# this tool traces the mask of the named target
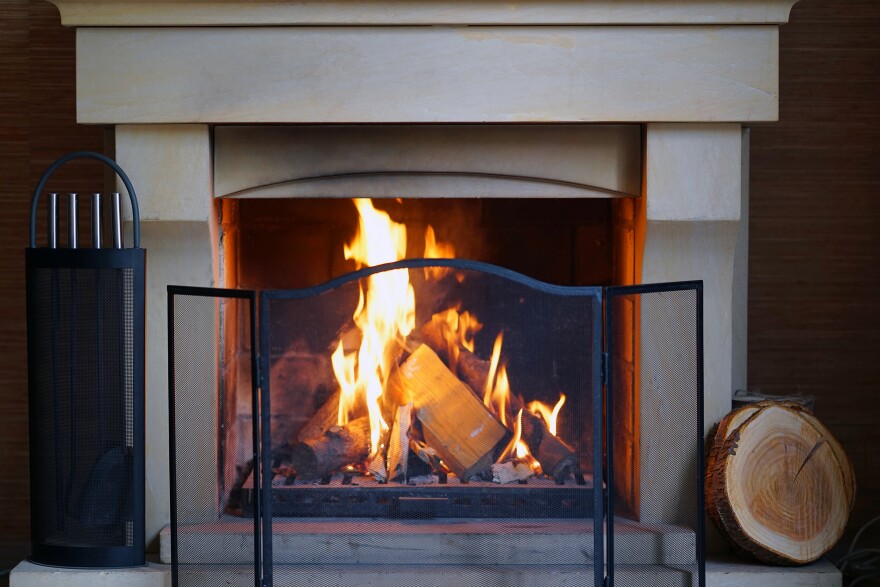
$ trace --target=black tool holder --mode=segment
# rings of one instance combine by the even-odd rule
[[[144,398],[145,250],[140,248],[139,219],[136,195],[127,176],[113,160],[95,152],[74,152],[59,159],[46,170],[34,191],[30,216],[30,247],[26,249],[32,561],[41,564],[80,567],[119,567],[145,564],[144,533]],[[111,167],[122,180],[130,198],[133,217],[133,248],[89,248],[36,248],[36,218],[40,194],[52,173],[66,162],[80,158],[95,159]]]

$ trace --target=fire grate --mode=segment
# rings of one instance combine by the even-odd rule
[[[580,474],[561,483],[549,479],[533,478],[516,483],[501,485],[489,482],[464,482],[454,477],[446,479],[439,476],[418,479],[411,483],[378,483],[372,477],[335,474],[316,481],[298,481],[277,474],[272,482],[271,506],[274,517],[364,517],[418,519],[445,518],[593,518],[593,482]],[[252,477],[243,486],[243,513],[252,517],[256,500]]]

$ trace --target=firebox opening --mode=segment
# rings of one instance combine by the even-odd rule
[[[372,196],[374,208],[407,230],[406,245],[382,263],[404,258],[451,257],[488,263],[549,284],[593,287],[636,283],[637,217],[643,176],[642,129],[637,125],[293,125],[289,126],[224,126],[214,128],[214,188],[220,225],[221,282],[227,287],[265,291],[311,288],[375,262],[356,262],[345,250],[359,229],[358,211],[351,198]],[[295,379],[331,376],[312,394],[280,394],[272,384],[273,447],[294,437],[342,385],[328,367],[334,347],[344,347],[341,321],[325,327],[323,344],[288,341],[284,350],[296,363],[289,375]],[[226,477],[247,475],[247,411],[248,398],[231,374],[245,369],[221,372],[221,379],[229,382],[221,420],[226,438],[220,440]],[[241,318],[232,312],[221,317],[223,354],[227,366],[244,360],[248,352],[235,337]],[[559,438],[572,445],[583,444],[583,434],[571,425],[590,416],[581,409],[587,401],[569,396],[561,420]],[[517,410],[504,414],[493,406],[490,419],[501,421],[502,436],[485,442],[526,455],[515,440]],[[632,470],[621,487],[634,487],[637,427],[627,426],[618,460]],[[475,357],[488,366],[495,339],[507,326],[498,322],[474,336]],[[581,464],[566,476],[575,486],[586,480],[574,473],[593,473],[588,464],[590,448],[574,446],[574,459]],[[560,399],[560,389],[523,394],[522,403],[538,400],[552,408]],[[443,307],[417,317],[416,328],[436,319],[458,321]],[[462,379],[454,360],[435,347],[441,362],[436,370]],[[356,293],[342,303],[349,323],[359,303]],[[479,321],[492,312],[492,304],[456,310],[477,312]],[[562,517],[573,502],[578,498],[564,495],[559,503]],[[452,478],[468,478],[471,466],[458,466]],[[370,444],[376,443],[375,413],[370,413]],[[401,363],[416,353],[417,344],[397,356]],[[510,378],[520,377],[528,370],[521,366],[511,366]],[[483,398],[482,384],[469,383],[475,396]],[[340,479],[319,479],[345,486],[345,470]],[[242,485],[228,478],[220,482],[226,488]],[[438,249],[428,255],[427,241],[436,241]],[[285,462],[273,463],[283,478]],[[631,398],[621,403],[629,409],[638,404]],[[618,337],[635,348],[635,337]],[[481,504],[482,500],[462,497],[460,501]],[[491,457],[510,460],[510,453]],[[345,491],[332,499],[347,500]],[[547,330],[532,324],[532,331]],[[340,353],[354,357],[352,349]]]
[[[438,242],[452,245],[456,257],[485,261],[549,283],[564,285],[607,285],[632,283],[634,262],[633,200],[623,199],[374,199],[375,209],[387,212],[392,220],[406,225],[408,234],[406,257],[422,257],[426,232],[432,229]],[[355,263],[344,259],[343,249],[357,231],[358,212],[350,199],[220,199],[225,285],[250,289],[287,289],[311,287],[357,269]],[[444,487],[425,487],[389,497],[379,494],[368,498],[351,491],[352,476],[342,469],[331,475],[322,472],[313,490],[295,492],[289,499],[297,502],[293,511],[324,515],[348,503],[365,515],[375,511],[392,511],[403,517],[423,515],[427,506],[438,517],[458,516],[503,517],[511,511],[547,501],[546,495],[558,494],[544,510],[556,517],[584,517],[591,499],[578,489],[593,482],[586,452],[581,447],[580,464],[567,472],[562,485],[550,475],[533,478],[531,488],[514,489],[494,498],[492,488],[471,485],[467,494],[458,495],[451,501],[442,498],[443,508],[434,505],[432,493],[444,494]],[[220,499],[228,511],[249,513],[248,443],[241,440],[250,438],[247,404],[250,398],[244,392],[229,395],[224,407],[225,437],[221,442],[225,461]],[[282,418],[273,417],[273,443],[280,446],[310,420],[332,396],[337,382],[328,380],[309,398],[293,397],[273,389],[272,400]],[[584,417],[583,401],[570,401],[567,414],[559,437],[575,445],[580,433],[572,431],[572,422]],[[298,378],[326,368],[330,352],[324,358],[293,356]],[[248,349],[235,349],[236,328],[225,329],[227,365],[245,360]],[[628,436],[617,450],[620,462],[632,462],[636,443],[630,426],[624,426]],[[478,342],[478,355],[489,360],[495,333],[482,333]],[[276,459],[280,485],[293,484],[296,475],[285,477],[284,459]],[[625,493],[634,486],[635,467],[627,467],[629,481],[617,479]],[[526,398],[552,406],[559,399],[556,394]],[[447,476],[440,470],[433,483],[445,484]],[[632,511],[629,499],[619,501]],[[413,503],[413,513],[401,507]],[[277,494],[284,496],[286,487],[279,487]],[[284,516],[284,505],[275,512]],[[299,413],[294,420],[286,415]]]

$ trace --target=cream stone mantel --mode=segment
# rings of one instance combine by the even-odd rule
[[[566,122],[744,122],[776,120],[778,105],[778,23],[785,21],[793,1],[658,0],[591,2],[402,2],[358,1],[326,2],[117,2],[55,0],[66,24],[77,26],[77,118],[82,123],[121,124],[127,123]]]
[[[69,26],[242,26],[288,25],[547,25],[680,24],[779,24],[787,22],[790,9],[797,0],[566,0],[511,2],[492,0],[477,0],[466,2],[450,2],[442,0],[417,0],[406,2],[390,0],[330,0],[318,2],[303,0],[262,0],[258,1],[224,0],[209,2],[173,0],[50,0],[59,7],[63,24]]]
[[[732,390],[744,384],[747,217],[741,215],[747,203],[748,122],[775,121],[778,114],[778,26],[786,22],[794,0],[563,0],[518,2],[414,0],[242,1],[50,0],[59,8],[64,25],[77,27],[77,118],[80,123],[115,125],[115,154],[141,195],[142,245],[148,249],[147,338],[147,541],[154,543],[169,518],[166,295],[167,284],[207,286],[221,284],[211,131],[218,124],[459,123],[629,123],[641,125],[644,148],[642,233],[636,236],[645,249],[634,269],[638,281],[704,280],[706,428],[730,409]],[[687,464],[657,462],[641,471],[645,489],[675,491],[674,476],[658,471]],[[645,412],[641,427],[669,428],[676,421]]]

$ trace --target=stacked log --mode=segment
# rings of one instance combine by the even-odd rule
[[[340,394],[338,388],[291,439],[275,452],[279,464],[294,469],[298,479],[316,479],[347,466],[361,464],[373,453],[367,467],[378,480],[405,480],[410,440],[410,427],[417,421],[420,437],[443,464],[442,468],[464,480],[477,476],[487,476],[500,450],[512,434],[483,402],[482,395],[489,377],[490,363],[461,345],[450,334],[446,323],[439,314],[410,336],[400,351],[380,401],[381,414],[390,427],[378,451],[371,451],[368,418],[362,417],[343,425],[337,425]],[[545,472],[559,482],[567,478],[578,464],[574,449],[550,432],[542,416],[523,410],[522,437]],[[497,477],[518,480],[533,473],[532,467],[526,466],[525,470]],[[340,340],[350,338],[351,328],[340,333]],[[347,343],[356,348],[359,339]]]
[[[319,478],[347,465],[364,461],[370,454],[370,427],[369,418],[365,416],[352,421],[345,425],[332,425],[319,436],[304,440],[292,446],[288,463],[297,471],[297,475],[306,479]]]
[[[433,350],[425,344],[414,351],[401,368],[402,380],[410,395],[428,445],[435,449],[449,469],[462,479],[468,479],[475,474],[490,469],[495,447],[504,439],[508,431],[483,404],[468,386],[463,383],[450,371]]]

